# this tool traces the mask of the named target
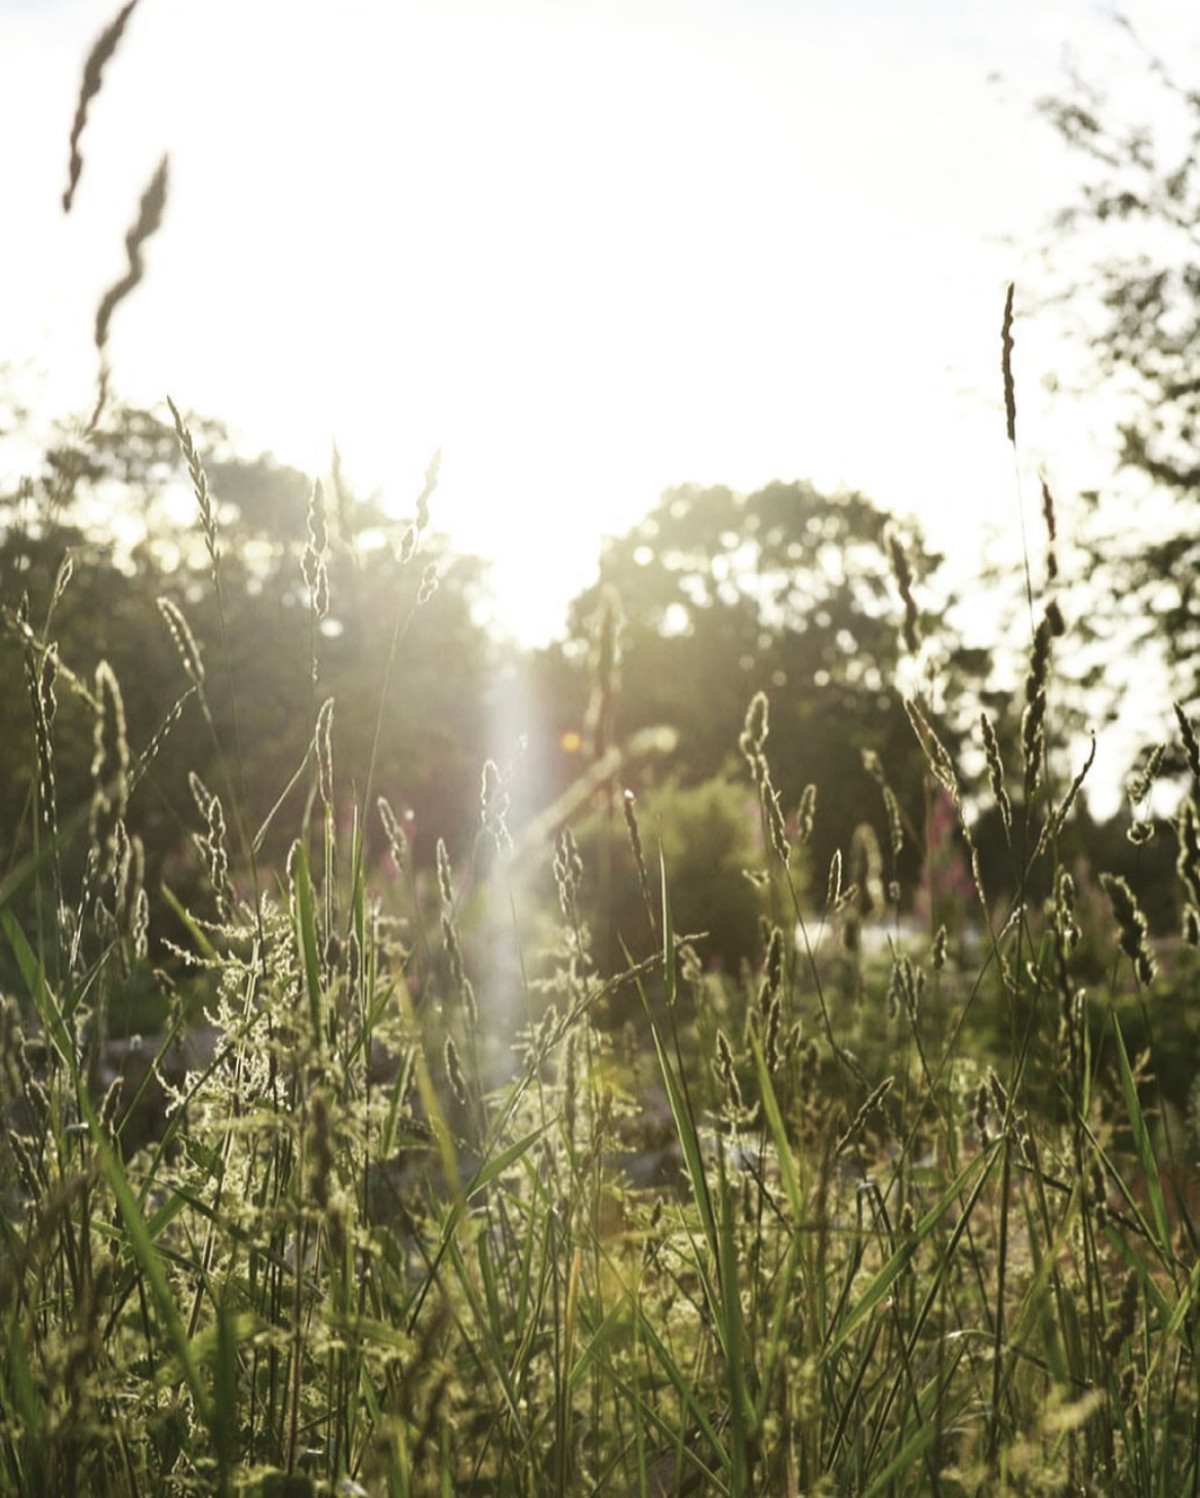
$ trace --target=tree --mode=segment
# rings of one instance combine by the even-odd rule
[[[1094,559],[1109,574],[1113,593],[1133,599],[1142,634],[1163,644],[1186,696],[1200,693],[1200,596],[1200,533],[1193,504],[1200,479],[1200,157],[1200,92],[1179,83],[1161,60],[1142,47],[1127,20],[1117,17],[1141,63],[1121,80],[1153,83],[1156,105],[1154,125],[1127,113],[1122,93],[1113,98],[1074,71],[1063,94],[1040,102],[1042,115],[1087,165],[1078,198],[1058,215],[1055,257],[1062,266],[1068,245],[1085,251],[1084,269],[1069,272],[1070,295],[1082,303],[1090,348],[1107,387],[1122,402],[1117,459],[1119,468],[1140,476],[1164,502],[1163,524],[1157,535],[1106,536]]]
[[[915,826],[921,823],[925,768],[896,683],[904,648],[903,613],[889,551],[890,517],[859,493],[824,496],[808,484],[775,482],[748,497],[723,487],[671,489],[633,530],[605,545],[597,581],[571,607],[571,636],[582,643],[606,589],[618,594],[623,617],[619,691],[613,712],[617,739],[659,724],[678,729],[679,751],[667,768],[681,786],[698,786],[729,773],[746,776],[736,748],[749,701],[761,689],[772,703],[769,755],[786,810],[796,808],[807,783],[819,786],[812,856],[820,886],[836,849],[848,855],[857,825],[871,821],[885,834],[881,788],[864,765],[864,750],[877,756]],[[911,535],[903,547],[916,589],[925,590],[938,561]],[[916,866],[908,862],[896,874],[910,879]]]
[[[86,694],[103,659],[112,667],[121,691],[130,754],[135,760],[167,729],[130,802],[129,828],[145,846],[145,887],[155,902],[164,882],[195,909],[211,909],[200,893],[205,870],[189,845],[202,825],[189,775],[223,797],[235,878],[244,890],[248,843],[305,760],[321,702],[334,697],[333,748],[340,794],[364,797],[373,760],[374,790],[414,816],[417,861],[431,860],[438,835],[461,849],[478,822],[478,786],[489,714],[489,642],[473,617],[482,574],[478,561],[452,557],[437,537],[423,536],[420,555],[406,565],[399,554],[405,526],[331,481],[324,560],[330,603],[324,619],[315,615],[304,568],[313,486],[308,478],[266,456],[248,460],[234,453],[217,423],[192,424],[212,492],[220,553],[220,601],[174,429],[146,411],[118,410],[87,440],[63,433],[32,478],[0,486],[0,565],[4,629],[0,636],[0,841],[10,870],[34,846],[34,720],[26,677],[43,644],[54,644],[60,664],[52,728],[57,800],[63,825],[91,800],[95,711]],[[260,842],[259,859],[266,868],[281,868],[311,785],[311,763]],[[202,711],[158,602],[162,599],[186,620],[204,662],[210,718]],[[78,831],[63,854],[65,889],[79,890],[87,838]],[[385,697],[385,667],[397,622],[412,613]],[[422,585],[425,566],[436,568],[438,586]],[[382,544],[368,544],[367,531],[382,531]]]

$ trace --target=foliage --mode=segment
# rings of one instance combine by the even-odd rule
[[[899,666],[911,687],[934,662],[943,667],[956,654],[943,628],[940,645],[921,648],[916,636],[921,614],[915,611],[908,645],[898,630],[897,555],[926,607],[925,624],[933,620],[931,578],[938,560],[910,536],[902,547],[889,517],[859,493],[823,496],[809,484],[776,482],[747,497],[722,487],[672,489],[630,533],[608,543],[601,558],[599,582],[572,605],[572,634],[584,639],[605,589],[620,600],[620,679],[614,714],[620,735],[658,723],[674,726],[679,733],[681,782],[696,785],[728,770],[747,702],[756,690],[767,691],[775,701],[776,737],[787,746],[775,772],[788,815],[798,807],[807,785],[820,783],[824,798],[811,855],[823,877],[837,848],[847,848],[856,827],[866,819],[884,836],[886,814],[880,788],[863,764],[864,753],[885,764],[909,822],[920,823],[923,794],[920,762],[904,710]],[[908,881],[916,877],[910,848],[902,854]]]
[[[1118,431],[1120,464],[1159,496],[1162,522],[1130,534],[1125,522],[1097,546],[1096,565],[1113,569],[1104,584],[1115,592],[1132,592],[1142,609],[1143,641],[1165,646],[1188,699],[1196,694],[1195,662],[1200,641],[1195,591],[1200,551],[1192,504],[1200,470],[1200,266],[1197,262],[1196,224],[1200,215],[1200,188],[1195,147],[1200,130],[1200,94],[1175,77],[1169,65],[1143,48],[1127,19],[1114,17],[1126,34],[1125,64],[1109,91],[1075,73],[1062,93],[1041,101],[1041,111],[1059,135],[1078,155],[1085,173],[1077,199],[1059,214],[1051,259],[1070,284],[1068,306],[1086,309],[1082,320],[1098,369],[1125,412]],[[1147,86],[1154,110],[1148,119]]]
[[[36,640],[0,652],[0,816],[11,866],[32,845],[28,665],[42,638],[58,645],[55,773],[63,805],[81,806],[91,794],[92,721],[85,685],[105,659],[121,682],[127,732],[135,757],[156,746],[145,767],[149,797],[139,830],[146,863],[145,885],[159,917],[163,881],[188,904],[199,890],[200,863],[188,853],[195,813],[191,774],[226,797],[231,834],[243,852],[256,839],[264,866],[281,863],[288,848],[287,823],[263,820],[308,755],[315,709],[331,695],[342,705],[334,729],[335,748],[350,779],[364,785],[379,731],[375,782],[407,815],[417,858],[430,864],[437,835],[459,847],[473,832],[469,810],[487,733],[491,648],[472,615],[481,580],[478,562],[452,557],[431,537],[424,552],[433,590],[420,610],[414,606],[424,581],[399,559],[405,522],[387,522],[375,504],[357,499],[343,482],[330,485],[321,585],[336,602],[319,617],[304,572],[315,495],[310,480],[268,459],[239,460],[214,422],[196,426],[221,456],[207,471],[225,597],[217,599],[204,537],[172,519],[190,495],[182,494],[177,433],[147,412],[117,408],[85,443],[67,434],[50,448],[35,482],[11,483],[1,498],[0,570],[8,581],[4,621],[11,642],[21,642],[26,618]],[[181,668],[177,631],[163,607],[206,646],[230,690],[211,690],[206,705]],[[383,694],[383,672],[399,607],[412,647],[403,678]],[[279,811],[294,818],[304,803],[299,781]],[[253,754],[238,754],[239,740],[253,745]]]
[[[660,911],[660,858],[670,872],[671,897],[678,929],[689,934],[706,966],[716,966],[734,972],[756,955],[760,945],[759,925],[769,906],[755,878],[763,859],[757,807],[749,787],[723,775],[685,788],[673,776],[637,797],[636,812],[649,886],[644,892],[621,806],[600,807],[577,829],[578,844],[593,879],[585,885],[580,907],[593,934],[617,958],[623,949],[640,956],[657,938]]]
[[[613,977],[597,967],[587,926],[590,867],[568,829],[559,836],[553,870],[561,920],[545,950],[523,949],[508,1012],[479,1006],[489,956],[468,927],[475,896],[515,875],[502,778],[485,770],[475,858],[463,876],[439,841],[432,886],[424,889],[394,807],[376,807],[379,760],[350,775],[323,694],[314,694],[299,794],[275,815],[294,835],[273,879],[238,845],[220,787],[191,788],[203,880],[176,913],[179,957],[207,1002],[208,1030],[184,1040],[181,1009],[128,1087],[167,1098],[149,1128],[113,1071],[105,1018],[149,943],[138,828],[155,803],[131,753],[119,679],[106,663],[86,679],[93,756],[82,818],[51,779],[58,719],[34,715],[32,790],[40,835],[0,888],[0,923],[21,981],[0,1017],[6,1124],[0,1168],[0,1490],[16,1492],[420,1493],[1042,1491],[1050,1480],[1076,1490],[1147,1496],[1194,1486],[1199,1423],[1193,1342],[1196,1231],[1179,1074],[1165,1089],[1157,1064],[1170,992],[1195,983],[1194,950],[1155,951],[1134,887],[1108,870],[1088,894],[1058,854],[1075,791],[1022,767],[1023,793],[1009,797],[1009,873],[994,883],[976,855],[983,798],[921,704],[908,700],[909,729],[930,784],[922,878],[934,939],[902,921],[870,832],[853,835],[825,879],[806,879],[807,818],[784,818],[775,767],[791,753],[774,700],[756,693],[744,710],[735,771],[695,786],[650,788],[630,810],[645,865],[642,939]],[[237,564],[222,552],[209,579],[216,619],[178,658],[203,718],[249,669],[230,628]],[[774,918],[739,974],[708,971],[679,933],[708,910],[742,934],[752,915],[732,919],[744,861],[756,864]],[[1199,936],[1200,850],[1194,809],[1177,821],[1178,873]],[[390,677],[409,664],[408,598],[393,588]],[[636,998],[645,1037],[598,1029],[595,1017]],[[290,615],[322,683],[336,644]],[[15,649],[38,662],[59,642],[31,626]],[[372,876],[366,846],[375,835],[391,849],[392,878]],[[260,795],[252,740],[230,782]],[[1037,694],[1054,691],[1044,641],[1032,649]],[[651,854],[661,834],[667,878],[660,889]],[[869,759],[864,773],[880,794],[888,768]],[[77,572],[46,617],[64,618]],[[992,793],[1016,777],[1000,756]]]

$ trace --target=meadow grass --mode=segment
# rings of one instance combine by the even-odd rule
[[[233,671],[215,687],[180,607],[159,606],[180,656],[181,690],[148,746],[128,745],[118,677],[103,663],[91,683],[73,671],[53,628],[65,567],[41,626],[7,608],[8,647],[24,651],[31,706],[33,846],[0,884],[0,925],[21,983],[0,1005],[0,1492],[28,1495],[591,1494],[1182,1494],[1200,1481],[1196,1229],[1189,1210],[1190,1141],[1155,1080],[1156,958],[1133,890],[1106,875],[1107,903],[1082,900],[1058,847],[1087,768],[1061,787],[1048,772],[1047,727],[1061,614],[1029,590],[1031,651],[1018,734],[980,722],[981,785],[961,772],[926,704],[908,704],[930,770],[925,855],[932,866],[935,825],[954,824],[968,898],[933,903],[929,929],[913,933],[890,873],[907,830],[884,765],[867,758],[880,800],[828,873],[807,867],[805,844],[821,808],[810,786],[795,816],[774,790],[767,698],[753,698],[739,746],[762,817],[763,883],[774,903],[757,970],[730,977],[705,970],[701,945],[675,931],[670,876],[627,801],[626,820],[654,947],[602,971],[579,910],[586,869],[568,829],[552,852],[558,928],[547,953],[522,948],[515,1037],[481,1016],[463,893],[486,878],[504,886],[522,945],[521,888],[505,859],[504,784],[485,766],[477,868],[458,874],[441,844],[433,884],[413,866],[401,823],[372,782],[352,793],[333,763],[333,701],[317,701],[319,621],[328,603],[327,532],[315,489],[304,556],[313,690],[309,751],[272,808],[250,806]],[[219,739],[210,691],[230,696],[220,786],[191,779],[205,901],[175,908],[171,1016],[140,1077],[108,1081],[108,1016],[152,951],[135,802],[140,781],[185,711]],[[95,721],[91,806],[59,807],[55,776],[55,688],[83,700]],[[399,599],[374,738],[412,616],[435,584],[415,571],[438,469],[433,463],[399,556],[413,583]],[[136,283],[167,192],[163,161],[127,239],[129,268],[97,313],[101,416],[109,320]],[[200,519],[223,638],[209,648],[230,663],[217,513],[196,444],[171,406]],[[99,39],[83,78],[64,208],[81,177],[80,133],[133,3]],[[1190,799],[1176,819],[1188,935],[1200,935],[1200,839]],[[986,806],[999,809],[1011,858],[1004,880],[986,889],[973,829]],[[298,784],[309,794],[284,870],[259,866],[264,839]],[[918,651],[920,617],[903,551],[891,540],[907,649]],[[612,641],[598,642],[597,755],[606,747]],[[1002,337],[1007,431],[1016,445],[1010,293]],[[1116,943],[1105,981],[1085,992],[1083,956]],[[82,884],[68,888],[66,850],[88,845]],[[202,1002],[209,1045],[198,1051],[185,1016]],[[1178,712],[1192,780],[1200,774],[1194,727]],[[148,1136],[135,1122],[156,1090],[166,1099]],[[1197,972],[1188,949],[1173,961],[1180,993]],[[1049,579],[1055,579],[1053,503],[1045,492]],[[1129,1046],[1120,1016],[1134,1014],[1143,1044]]]
[[[186,1029],[180,1004],[145,1076],[170,1094],[159,1131],[134,1139],[135,1100],[104,1084],[106,1013],[149,950],[133,798],[148,760],[127,744],[119,682],[106,665],[88,685],[61,665],[51,628],[13,627],[28,664],[39,814],[34,848],[0,888],[0,923],[23,980],[3,1009],[4,1124],[0,1270],[0,1489],[25,1494],[1083,1493],[1176,1494],[1195,1486],[1200,1450],[1193,1330],[1199,1273],[1187,1185],[1191,1146],[1155,1086],[1153,1051],[1130,1052],[1115,1001],[1133,1001],[1153,1032],[1155,957],[1133,891],[1105,875],[1109,903],[1083,909],[1056,849],[1083,777],[1057,790],[1046,775],[1046,722],[1058,625],[1051,605],[1033,632],[1015,794],[993,724],[980,728],[986,781],[970,786],[920,702],[909,713],[929,764],[929,809],[953,816],[975,903],[960,924],[912,934],[887,874],[905,830],[883,766],[872,760],[890,848],[868,826],[820,883],[800,876],[817,801],[789,820],[773,786],[767,698],[750,702],[740,748],[762,815],[763,876],[776,902],[757,972],[714,975],[673,924],[669,876],[625,804],[654,949],[600,972],[578,902],[588,872],[567,829],[552,856],[560,922],[551,953],[527,952],[520,1035],[502,1035],[480,1014],[460,915],[471,878],[506,881],[503,783],[485,768],[479,837],[491,872],[459,876],[441,844],[430,904],[396,818],[369,782],[355,800],[338,784],[330,702],[314,699],[305,812],[285,868],[273,879],[256,865],[263,830],[244,797],[239,744],[222,787],[192,786],[208,891],[173,950],[178,985],[207,995],[210,1048],[180,1077],[168,1064]],[[94,797],[82,813],[54,803],[54,681],[86,698],[95,720]],[[1017,897],[999,906],[983,887],[971,829],[989,797],[1003,807]],[[382,695],[429,579],[415,577],[434,466],[402,551],[414,585],[400,600]],[[185,617],[164,607],[188,696],[214,734],[207,673]],[[201,458],[176,415],[218,598],[222,551]],[[1119,949],[1104,991],[1086,995],[1076,972],[1086,943],[1115,938]],[[1178,818],[1181,880],[1193,905],[1200,885],[1195,808],[1187,800]],[[316,494],[303,568],[318,610],[324,533]],[[60,852],[76,837],[91,847],[81,891],[67,890]],[[643,1019],[618,1031],[605,1022],[618,996]],[[390,877],[368,854],[387,846]]]

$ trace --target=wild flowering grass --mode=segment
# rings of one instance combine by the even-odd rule
[[[908,704],[930,771],[926,829],[908,828],[882,763],[866,759],[880,799],[827,874],[805,864],[820,788],[784,808],[773,781],[768,699],[753,697],[739,746],[760,808],[772,912],[757,972],[722,980],[673,924],[669,877],[628,800],[625,818],[654,945],[602,969],[579,911],[587,870],[568,829],[551,851],[560,925],[549,952],[523,951],[523,1029],[500,1036],[480,1016],[462,898],[474,878],[506,879],[505,789],[494,766],[484,767],[479,838],[500,854],[459,871],[439,844],[432,912],[398,818],[374,785],[345,786],[333,758],[334,701],[319,701],[318,622],[329,599],[322,495],[314,490],[302,571],[312,602],[310,752],[272,808],[249,805],[237,705],[228,647],[218,515],[195,443],[172,407],[200,518],[223,638],[198,641],[176,603],[160,610],[180,658],[180,690],[149,745],[129,745],[118,678],[105,664],[86,682],[54,635],[67,566],[39,625],[19,606],[5,609],[6,646],[24,651],[31,707],[33,846],[0,886],[0,926],[22,980],[0,1006],[0,1490],[17,1494],[631,1494],[1181,1494],[1200,1482],[1196,1228],[1187,1208],[1190,1146],[1155,1080],[1155,1052],[1127,1045],[1117,1008],[1155,1034],[1156,957],[1133,889],[1102,876],[1107,902],[1084,902],[1057,851],[1088,766],[1059,786],[1046,756],[1061,612],[1029,586],[1032,639],[1018,734],[982,718],[979,785],[960,769],[927,703]],[[215,691],[231,695],[221,784],[191,780],[205,900],[177,910],[172,1018],[141,1081],[107,1084],[107,1012],[150,951],[137,790],[166,737],[189,712],[216,736]],[[924,838],[929,868],[952,823],[967,873],[919,937],[906,934],[895,870],[904,839]],[[86,702],[95,722],[90,806],[59,806],[55,773],[57,692]],[[434,575],[417,573],[436,461],[400,551],[413,586],[399,598],[380,704]],[[1176,818],[1187,936],[1200,930],[1200,835],[1191,799]],[[987,885],[973,829],[989,802],[998,808],[1011,856],[1002,897]],[[162,211],[164,166],[129,236],[130,273],[102,303],[97,349]],[[260,868],[263,838],[297,783],[309,793],[285,868]],[[80,177],[79,135],[132,3],[100,40],[85,73],[65,206]],[[590,727],[599,759],[611,734],[612,640],[602,635]],[[915,653],[922,619],[902,548],[890,542],[904,638]],[[193,994],[207,1002],[209,1049],[173,1066]],[[1011,296],[1003,319],[1007,435],[1016,441]],[[1102,986],[1086,992],[1083,955],[1115,937],[1117,955]],[[157,1133],[135,1133],[139,1095],[165,1095]],[[645,1023],[614,1032],[605,1016],[633,994]],[[1193,783],[1200,775],[1194,725],[1177,711]],[[64,851],[88,845],[83,881],[70,888]],[[1049,579],[1055,581],[1053,503],[1045,492]]]
[[[158,1138],[136,1147],[130,1098],[102,1085],[107,1008],[148,949],[136,789],[155,746],[128,745],[118,679],[103,665],[89,684],[72,674],[52,636],[19,618],[9,632],[27,659],[39,818],[33,851],[0,890],[0,922],[24,981],[0,1012],[4,1113],[0,1278],[0,1489],[15,1493],[427,1494],[1172,1493],[1190,1491],[1200,1474],[1200,1416],[1193,1334],[1200,1269],[1184,1188],[1190,1146],[1160,1104],[1152,1054],[1131,1054],[1111,1001],[1127,995],[1150,1017],[1157,971],[1145,921],[1125,880],[1101,875],[1120,955],[1105,991],[1086,995],[1076,970],[1085,932],[1073,877],[1055,853],[1085,772],[1061,789],[1048,780],[1045,741],[1060,618],[1050,599],[1033,633],[1015,778],[988,718],[978,729],[985,779],[970,785],[921,702],[909,712],[930,768],[930,809],[950,808],[967,866],[979,955],[968,967],[965,928],[905,937],[892,868],[907,830],[884,766],[870,759],[886,839],[865,825],[825,878],[800,880],[819,790],[790,818],[774,787],[767,698],[750,702],[739,749],[761,809],[767,878],[776,902],[757,974],[721,981],[673,926],[669,881],[627,800],[625,818],[656,947],[601,973],[579,910],[586,870],[568,830],[552,852],[561,928],[550,954],[526,953],[525,1026],[513,1045],[481,1021],[460,914],[467,882],[439,844],[434,915],[422,903],[401,823],[369,783],[340,831],[350,796],[332,759],[333,702],[314,699],[306,810],[285,868],[272,880],[256,864],[258,810],[245,805],[235,749],[226,785],[191,785],[208,893],[173,950],[178,983],[210,994],[211,1050],[169,1081],[181,1016],[159,1040],[155,1064],[169,1095]],[[55,685],[83,695],[95,717],[94,797],[83,811],[55,804]],[[1018,897],[999,908],[984,887],[971,827],[990,797],[1001,807]],[[214,733],[202,647],[176,605],[161,612],[180,655],[181,699],[164,713],[164,734],[192,699]],[[415,576],[435,467],[402,550],[414,587],[400,602],[384,693],[410,617],[432,582]],[[201,456],[176,416],[218,596],[222,550]],[[479,837],[501,849],[488,878],[504,879],[505,787],[492,765],[484,769]],[[1176,826],[1191,930],[1200,898],[1197,813],[1186,800]],[[304,569],[316,611],[324,595],[320,496],[314,495]],[[638,996],[644,1041],[603,1024],[617,993]],[[60,852],[75,837],[91,847],[81,890],[66,888]],[[916,645],[917,609],[902,566],[903,628]],[[667,1164],[652,1186],[634,1184],[653,1147]],[[17,917],[17,897],[35,888],[35,926]],[[1197,769],[1193,725],[1178,713],[1185,752]],[[386,846],[391,874],[381,880],[367,853]],[[1034,909],[1035,873],[1053,894]]]

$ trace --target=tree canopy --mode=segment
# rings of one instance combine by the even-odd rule
[[[424,535],[420,555],[407,563],[401,550],[408,523],[355,496],[334,475],[323,489],[273,458],[239,458],[217,423],[194,422],[191,432],[210,484],[219,591],[174,427],[143,410],[113,410],[104,428],[83,440],[65,432],[34,475],[0,489],[0,549],[6,638],[0,651],[0,825],[9,869],[32,846],[34,798],[29,674],[50,645],[58,666],[53,732],[57,803],[67,812],[86,806],[91,795],[95,712],[87,696],[100,661],[108,661],[119,686],[131,756],[149,752],[129,820],[146,853],[146,887],[154,898],[163,882],[187,898],[204,873],[190,845],[200,823],[190,775],[224,797],[233,857],[243,856],[285,786],[294,787],[275,821],[263,830],[258,853],[265,866],[280,868],[312,782],[313,763],[303,770],[322,702],[334,698],[332,744],[340,782],[363,797],[374,758],[374,790],[409,815],[418,858],[431,860],[437,836],[460,848],[473,837],[478,818],[478,782],[486,747],[490,644],[474,617],[482,564],[451,555],[436,536]],[[191,689],[174,620],[183,619],[208,677],[207,712]],[[314,609],[313,525],[322,532],[320,569],[329,606]],[[386,662],[397,630],[404,642],[385,694]],[[315,495],[329,495],[319,520],[314,517]],[[66,860],[83,858],[79,839]]]
[[[1138,102],[1131,108],[1122,88],[1110,93],[1075,71],[1060,93],[1041,101],[1040,111],[1077,154],[1083,167],[1078,195],[1058,215],[1050,258],[1068,276],[1068,297],[1079,304],[1095,366],[1109,392],[1121,400],[1117,460],[1124,470],[1141,476],[1164,500],[1161,528],[1115,526],[1095,555],[1096,566],[1118,573],[1118,592],[1134,598],[1141,611],[1142,631],[1164,645],[1184,694],[1195,696],[1200,689],[1195,663],[1200,634],[1196,580],[1200,566],[1200,527],[1196,525],[1195,496],[1200,480],[1200,227],[1200,93],[1178,80],[1165,62],[1142,47],[1127,19],[1115,18],[1128,34],[1130,67],[1121,82],[1151,83],[1155,105],[1152,121]]]
[[[571,634],[582,640],[606,590],[619,597],[622,616],[620,683],[614,714],[618,737],[660,724],[678,730],[680,750],[671,767],[682,786],[695,786],[739,767],[736,747],[749,700],[759,690],[771,701],[773,771],[786,808],[795,810],[807,785],[816,784],[820,803],[811,853],[822,880],[836,849],[848,853],[857,826],[862,822],[884,823],[880,784],[864,765],[864,752],[876,757],[919,825],[925,773],[896,679],[905,648],[904,611],[888,541],[895,522],[862,494],[823,495],[807,482],[775,482],[748,496],[723,487],[669,489],[648,516],[603,549],[597,582],[571,605]],[[918,591],[930,580],[938,561],[912,532],[896,540]]]

